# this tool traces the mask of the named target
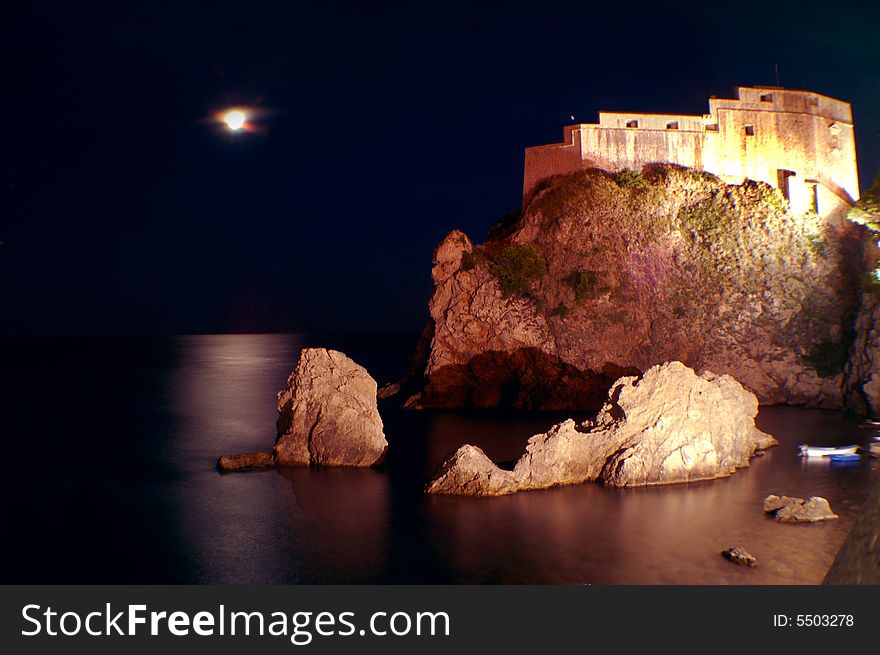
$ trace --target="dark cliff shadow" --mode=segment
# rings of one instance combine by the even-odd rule
[[[430,374],[422,391],[419,404],[424,407],[447,408],[506,408],[532,410],[596,410],[601,407],[613,382],[622,376],[642,374],[638,369],[606,363],[600,371],[578,368],[536,348],[523,348],[511,351],[489,351],[476,355],[465,364],[444,367]]]

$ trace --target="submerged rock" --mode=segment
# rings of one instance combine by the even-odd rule
[[[811,497],[806,500],[799,498],[784,496],[771,495],[764,499],[764,511],[772,515],[779,521],[788,523],[809,522],[815,522],[840,518],[831,509],[829,502],[823,497]]]
[[[638,486],[676,483],[724,477],[745,466],[756,450],[770,447],[778,441],[754,427],[754,419],[758,410],[757,398],[728,375],[718,376],[709,372],[699,375],[679,361],[650,368],[642,377],[625,377],[618,380],[609,391],[606,403],[596,418],[579,425],[569,419],[530,439],[525,452],[510,472],[497,466],[479,449],[469,445],[463,446],[445,461],[426,489],[427,493],[490,496],[597,480],[612,486]]]
[[[377,384],[365,369],[340,352],[321,348],[308,348],[303,350],[295,370],[289,377],[286,388],[278,393],[278,405],[277,438],[274,450],[275,461],[281,465],[357,466],[362,467],[376,465],[383,460],[387,447],[382,421],[377,408]]]
[[[252,469],[268,468],[275,466],[275,460],[273,454],[269,452],[254,452],[223,456],[219,458],[217,465],[220,470],[225,472]]]
[[[734,563],[750,567],[757,567],[757,559],[742,547],[737,546],[735,547],[731,547],[721,552],[722,556]]]

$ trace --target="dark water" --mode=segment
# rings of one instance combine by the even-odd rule
[[[796,456],[797,443],[832,444],[870,440],[854,419],[840,413],[790,408],[762,408],[758,423],[783,443],[732,478],[684,486],[623,490],[587,485],[488,499],[424,497],[422,483],[444,456],[465,441],[480,445],[496,461],[517,458],[530,434],[543,431],[562,415],[413,412],[382,408],[391,450],[384,470],[290,470],[221,475],[213,468],[219,454],[269,448],[274,439],[275,397],[303,345],[327,345],[345,350],[383,382],[401,374],[416,337],[328,338],[318,340],[286,335],[183,336],[161,340],[114,339],[10,340],[0,341],[0,430],[3,452],[0,582],[239,583],[457,582],[462,583],[817,583],[822,579],[877,474],[878,459],[853,464],[803,463]],[[760,502],[769,493],[827,497],[841,520],[817,525],[781,525],[763,515]],[[758,569],[742,569],[723,560],[718,551],[741,543],[760,560]]]

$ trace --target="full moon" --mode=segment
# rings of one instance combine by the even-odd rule
[[[223,119],[229,129],[236,131],[242,128],[246,120],[245,114],[239,110],[231,110],[224,115]]]

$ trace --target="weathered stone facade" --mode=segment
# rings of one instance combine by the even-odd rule
[[[634,114],[599,112],[599,124],[578,124],[564,127],[564,142],[526,148],[523,193],[525,205],[540,182],[555,175],[593,168],[615,171],[626,168],[636,170],[653,163],[671,163],[714,173],[729,183],[741,183],[746,179],[766,182],[778,188],[789,201],[793,213],[800,214],[812,209],[827,219],[840,217],[859,196],[858,178],[851,107],[848,103],[815,93],[771,87],[737,87],[735,99],[710,98],[709,113],[701,116],[687,115]]]

